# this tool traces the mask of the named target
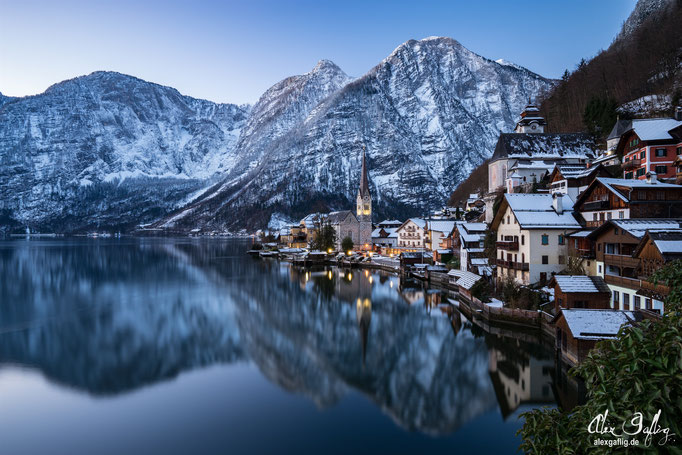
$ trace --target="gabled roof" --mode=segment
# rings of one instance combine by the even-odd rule
[[[388,225],[399,226],[402,224],[402,221],[396,220],[385,220],[377,224],[380,226],[384,226]]]
[[[675,230],[648,230],[633,254],[633,256],[637,257],[645,246],[650,242],[654,245],[666,262],[671,260],[682,259],[682,228]]]
[[[606,172],[604,166],[600,164],[594,165],[588,168],[578,165],[562,165],[556,164],[550,176],[550,181],[552,181],[557,174],[567,180],[574,179],[579,179],[584,177],[588,177],[598,172],[602,173]]]
[[[604,293],[610,295],[610,289],[602,277],[596,276],[572,275],[555,275],[552,280],[557,285],[562,292],[569,293]]]
[[[632,120],[618,120],[615,124],[606,140],[608,140],[620,138],[621,135],[632,128]]]
[[[631,127],[622,134],[624,134],[632,130],[641,141],[646,141],[671,140],[675,138],[668,132],[673,129],[682,125],[682,121],[679,121],[672,118],[655,118],[653,119],[640,119],[632,120]]]
[[[332,224],[343,222],[345,220],[350,216],[355,217],[351,211],[349,210],[344,210],[346,211],[342,211],[330,212],[327,216],[327,221]]]
[[[448,272],[449,277],[457,277],[456,285],[464,288],[470,290],[473,285],[482,277],[471,272],[453,269]]]
[[[624,179],[601,177],[596,177],[586,190],[579,195],[576,201],[576,207],[580,205],[589,195],[594,187],[601,184],[625,202],[630,202],[630,191],[633,189],[644,189],[655,188],[659,189],[670,188],[675,188],[682,191],[682,186],[663,182],[653,179],[649,183],[645,180],[633,179]]]
[[[428,226],[429,230],[441,232],[448,235],[452,232],[456,225],[455,221],[447,220],[428,220]]]
[[[589,135],[585,133],[502,133],[499,137],[491,161],[510,157],[529,158],[549,158],[553,159],[570,158],[592,159],[599,154],[597,146]]]
[[[633,312],[607,309],[562,309],[560,317],[563,316],[572,335],[575,339],[597,340],[616,337],[620,329],[624,325],[628,325],[635,321],[635,317]]]
[[[403,223],[396,229],[400,230],[401,229],[410,222],[412,222],[422,229],[425,227],[426,223],[425,219],[420,218],[410,218]]]
[[[607,221],[590,233],[587,237],[593,240],[597,239],[601,234],[613,227],[617,227],[623,231],[638,239],[642,239],[648,230],[664,231],[676,231],[682,229],[682,219],[653,218],[649,219],[644,218],[642,219],[635,219],[611,220]]]
[[[519,224],[522,229],[579,229],[581,226],[572,214],[573,202],[569,196],[562,195],[562,204],[563,208],[562,213],[557,213],[553,207],[553,195],[550,194],[522,193],[516,194],[506,194],[493,221],[493,228],[497,227],[508,206],[511,209]]]

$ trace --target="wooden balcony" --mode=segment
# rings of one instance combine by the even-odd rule
[[[609,202],[608,200],[604,200],[602,201],[592,201],[584,203],[582,209],[584,211],[588,211],[601,210],[608,209],[609,207]]]
[[[496,262],[498,266],[512,269],[516,270],[527,271],[529,270],[529,263],[525,263],[510,261],[506,261],[499,259],[498,258]]]
[[[640,167],[641,165],[641,160],[639,159],[632,159],[628,161],[623,163],[623,170],[627,171],[636,169]]]
[[[670,287],[662,284],[655,284],[652,282],[645,280],[641,280],[641,289],[650,293],[654,295],[661,296],[667,296],[670,292]]]
[[[581,258],[588,259],[594,259],[595,257],[595,252],[593,248],[577,248],[576,250],[575,248],[576,255]]]
[[[611,285],[621,286],[633,289],[640,289],[641,285],[640,286],[641,280],[634,278],[624,277],[605,274],[604,279],[607,284],[613,284]]]
[[[605,265],[611,265],[616,266],[621,268],[631,268],[636,269],[639,265],[639,259],[631,256],[625,255],[608,254],[604,254],[604,261]]]
[[[518,251],[519,247],[519,242],[517,241],[497,241],[496,244],[496,248],[499,249],[510,251]]]

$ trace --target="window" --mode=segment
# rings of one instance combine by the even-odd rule
[[[665,165],[659,165],[655,166],[655,172],[658,174],[666,174],[667,172],[667,166]]]
[[[645,168],[639,168],[636,173],[637,177],[643,176],[645,173]]]
[[[624,219],[624,211],[619,211],[619,219]]]
[[[634,296],[634,306],[636,310],[640,309],[641,307],[641,297],[639,296]]]
[[[597,221],[597,213],[593,213],[593,221]]]
[[[665,192],[663,191],[657,191],[656,194],[656,199],[659,200],[665,200]]]
[[[574,240],[574,249],[578,249],[579,247],[579,242],[577,238],[575,239]]]
[[[508,214],[507,219],[507,224],[510,224],[510,217]]]
[[[523,234],[521,237],[521,245],[524,245],[525,243],[525,237]]]
[[[623,305],[624,309],[628,310],[629,309],[630,301],[630,296],[629,294],[624,292],[623,295]]]
[[[613,302],[615,303],[619,303],[619,292],[614,290],[613,293]]]
[[[646,157],[645,151],[642,151],[640,154],[640,159],[645,159]]]
[[[558,257],[558,263],[561,265],[565,264],[565,257],[566,256],[560,255]]]
[[[602,272],[602,267],[600,264],[598,267],[598,273],[601,274]]]
[[[625,179],[632,179],[633,177],[633,172],[626,172],[625,177]]]
[[[564,245],[565,243],[565,239],[563,235],[561,234],[559,234],[558,237],[558,244],[560,245]]]
[[[658,157],[663,157],[667,156],[667,150],[664,148],[657,148],[655,151],[655,156]]]
[[[641,190],[639,190],[637,194],[637,198],[640,200],[646,200],[646,192]]]
[[[601,221],[605,221],[605,215],[602,211],[599,215],[600,222]]]
[[[542,258],[542,264],[548,264],[548,257],[547,255],[543,255]]]
[[[618,235],[619,233],[619,228],[615,227],[617,228],[614,228],[614,235]]]
[[[521,260],[522,258],[522,263],[525,263],[525,253],[522,253]]]
[[[607,214],[607,220],[611,220],[612,218],[612,214],[613,213],[609,212]]]
[[[548,245],[549,241],[549,236],[547,234],[543,234],[541,238],[541,241],[542,245]]]

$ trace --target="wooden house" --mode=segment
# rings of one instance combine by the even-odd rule
[[[627,179],[645,179],[648,172],[655,172],[661,179],[675,178],[676,170],[673,164],[682,147],[682,130],[682,119],[676,118],[654,118],[652,119],[637,119],[629,121],[629,125],[620,136],[616,150],[618,154],[623,156],[623,177]]]
[[[555,315],[562,309],[608,309],[610,300],[610,290],[603,278],[596,276],[572,275],[555,275],[549,285],[554,288]]]
[[[571,365],[576,365],[581,363],[595,346],[598,341],[615,338],[623,325],[631,325],[636,319],[634,312],[605,309],[562,309],[553,320],[556,332],[556,350],[560,351],[562,360]]]
[[[658,181],[653,175],[646,180],[636,180],[618,179],[598,177],[589,186],[576,200],[575,207],[584,219],[588,228],[595,228],[612,219],[618,220],[640,218],[669,218],[682,216],[682,186]]]

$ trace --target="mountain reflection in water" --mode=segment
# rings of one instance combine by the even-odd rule
[[[18,241],[0,243],[0,371],[14,364],[40,372],[52,382],[97,397],[125,396],[140,388],[170,380],[184,372],[212,365],[253,364],[272,384],[313,401],[321,409],[331,409],[351,392],[363,395],[402,429],[437,436],[446,436],[478,417],[497,409],[505,420],[520,407],[555,403],[553,352],[536,343],[487,334],[447,304],[448,295],[424,290],[387,274],[357,270],[297,270],[288,264],[246,257],[247,242],[230,240],[153,239]],[[571,390],[558,395],[572,400]]]

